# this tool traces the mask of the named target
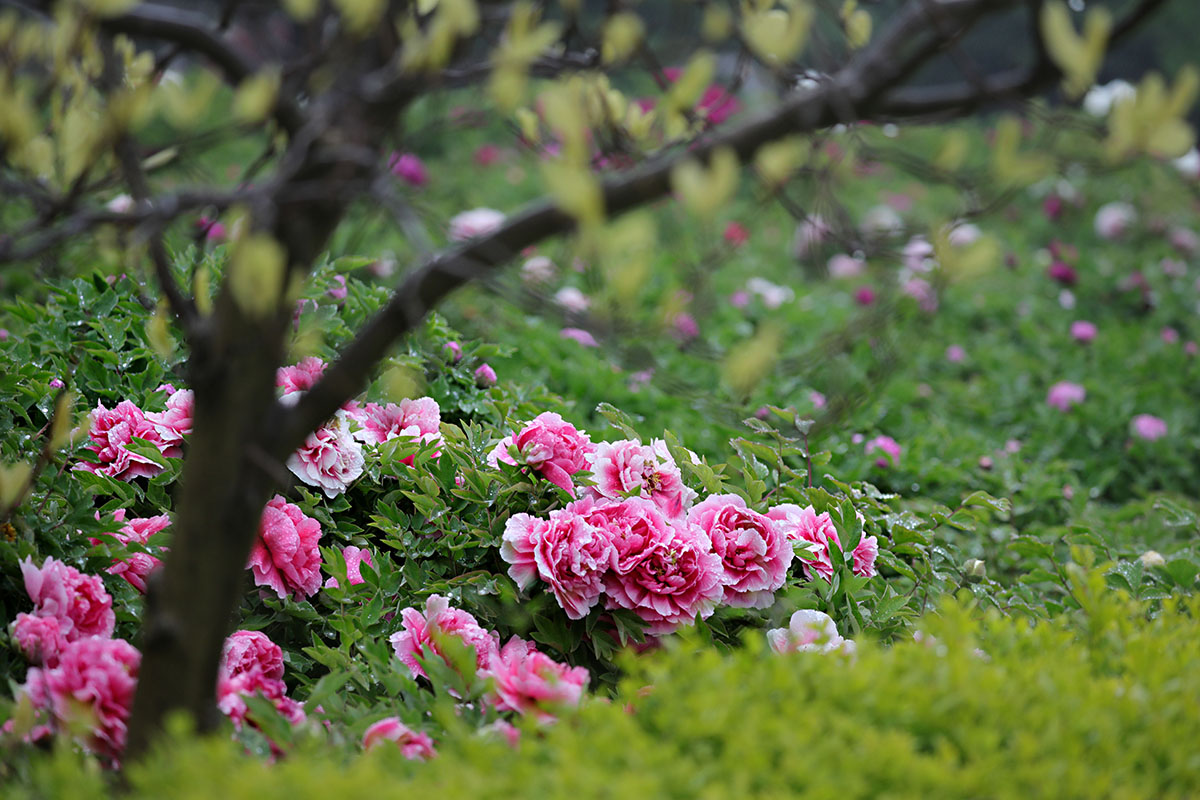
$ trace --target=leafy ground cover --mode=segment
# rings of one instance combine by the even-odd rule
[[[475,744],[477,731],[523,742],[530,765],[559,764],[592,736],[670,737],[644,757],[692,764],[721,749],[722,715],[684,737],[669,720],[707,713],[660,686],[685,661],[698,662],[694,686],[749,686],[747,719],[785,745],[769,708],[811,681],[847,681],[818,700],[840,708],[866,685],[904,697],[934,674],[947,678],[945,695],[881,730],[879,703],[864,703],[844,722],[845,746],[867,733],[912,771],[912,792],[935,789],[938,769],[950,785],[991,786],[993,761],[1038,750],[1029,715],[995,727],[950,724],[994,714],[973,687],[1031,686],[1020,707],[1034,710],[1056,692],[1029,680],[1032,654],[1073,653],[1052,686],[1078,688],[1071,702],[1104,705],[1115,743],[1136,729],[1146,739],[1092,785],[1072,773],[1076,794],[1175,792],[1186,754],[1162,754],[1152,770],[1139,761],[1179,720],[1164,711],[1141,728],[1128,720],[1139,710],[1104,693],[1124,686],[1137,703],[1185,703],[1193,607],[1169,597],[1193,592],[1197,576],[1196,425],[1196,180],[1159,161],[1108,170],[1085,119],[1048,112],[1022,132],[1011,119],[976,129],[843,129],[816,143],[784,198],[748,187],[704,224],[671,202],[626,222],[587,260],[567,241],[528,254],[509,276],[458,295],[382,368],[375,382],[285,465],[291,487],[268,506],[220,679],[219,697],[238,748],[180,757],[180,771],[238,759],[246,787],[261,779],[239,752],[285,761],[331,744],[342,759],[383,740],[397,741],[403,761],[446,750],[444,765],[414,782],[450,780],[452,758],[482,764],[507,744]],[[0,666],[10,679],[4,779],[64,781],[75,761],[38,761],[36,748],[71,739],[109,766],[118,763],[137,661],[133,647],[146,582],[169,544],[172,491],[189,438],[190,405],[175,331],[141,299],[142,285],[100,254],[31,299],[9,299],[0,318],[0,447],[5,465],[0,616],[8,635]],[[364,209],[297,300],[293,363],[277,376],[282,400],[306,389],[336,348],[387,299],[388,272],[420,249]],[[457,214],[486,202],[515,206],[533,194],[539,149],[503,130],[476,128],[468,114],[450,130],[477,150],[470,171],[438,158],[439,127],[414,134],[425,170],[395,159],[434,244],[465,223]],[[197,242],[177,242],[176,269],[221,275],[227,255],[218,229]],[[1045,153],[1039,180],[1015,181],[994,163],[1015,129],[1025,158]],[[1075,757],[1064,748],[1006,785],[1029,788]],[[1154,646],[1176,654],[1141,687]],[[896,782],[897,774],[867,774],[859,793]],[[731,773],[755,786],[769,771]],[[796,754],[771,751],[763,763],[787,762]],[[869,677],[902,671],[895,686]]]

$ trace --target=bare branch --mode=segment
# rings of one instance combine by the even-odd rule
[[[1008,7],[1012,2],[988,2],[984,0],[942,0],[938,4],[945,27],[942,36],[930,32],[923,1],[917,0],[906,5],[877,41],[820,87],[799,93],[776,108],[721,134],[705,138],[685,152],[668,154],[625,176],[604,182],[603,191],[606,213],[615,217],[669,192],[671,170],[684,158],[708,159],[714,151],[730,147],[742,163],[750,160],[761,145],[794,133],[810,132],[836,123],[847,108],[866,113],[870,103],[937,50],[947,30],[953,34],[983,14]],[[434,257],[409,275],[379,314],[365,326],[309,392],[294,407],[276,407],[276,415],[283,421],[272,451],[280,457],[292,451],[367,382],[368,375],[396,340],[416,327],[425,314],[450,292],[502,265],[527,246],[574,229],[574,220],[552,203],[544,201],[511,219],[497,231]]]

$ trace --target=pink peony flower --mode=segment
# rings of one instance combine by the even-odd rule
[[[162,563],[159,558],[151,554],[143,552],[134,552],[125,558],[117,560],[105,571],[109,574],[120,576],[130,583],[138,592],[145,594],[147,590],[147,582],[150,574],[159,568]]]
[[[911,278],[902,285],[902,291],[907,295],[915,299],[922,310],[928,313],[933,313],[938,309],[939,303],[936,291],[930,283],[922,278]]]
[[[511,565],[507,573],[524,589],[537,577],[550,586],[559,604],[571,619],[582,619],[598,601],[603,589],[602,576],[616,564],[617,551],[605,530],[592,524],[571,509],[578,501],[566,509],[551,511],[546,521],[523,513],[514,515],[506,523],[500,553],[501,557]]]
[[[489,166],[498,161],[501,155],[501,151],[499,147],[494,144],[486,143],[477,148],[474,154],[474,161],[480,166]]]
[[[332,279],[333,284],[326,292],[327,296],[337,301],[342,301],[346,299],[348,295],[348,291],[345,275],[335,275]]]
[[[435,594],[427,598],[424,615],[413,606],[401,610],[402,630],[392,634],[389,639],[395,653],[408,668],[413,677],[428,677],[418,660],[433,657],[444,658],[436,639],[437,635],[455,636],[465,644],[475,649],[477,668],[484,669],[499,646],[498,636],[481,627],[473,615],[465,611],[451,607],[447,598]]]
[[[478,388],[488,388],[497,384],[498,376],[492,367],[486,363],[482,363],[479,367],[475,369],[473,375]]]
[[[674,335],[679,339],[686,342],[699,336],[700,330],[698,323],[692,315],[686,312],[682,312],[675,315],[672,323]]]
[[[429,396],[416,399],[405,398],[398,404],[388,403],[385,407],[369,402],[349,416],[360,425],[353,433],[354,438],[366,444],[380,444],[402,436],[421,441],[438,443],[442,441],[440,430],[440,409],[436,401]],[[402,462],[411,466],[415,457],[410,456]]]
[[[1064,207],[1063,199],[1058,195],[1053,193],[1044,198],[1042,209],[1044,214],[1051,222],[1057,221],[1061,215]]]
[[[31,557],[27,557],[20,564],[26,591],[35,605],[33,616],[56,618],[63,638],[68,642],[91,636],[110,637],[115,627],[115,615],[112,609],[112,599],[105,589],[102,580],[97,576],[86,575],[54,558],[47,558],[39,568],[34,566]]]
[[[1071,407],[1083,402],[1086,397],[1086,389],[1081,385],[1066,381],[1061,381],[1051,386],[1046,399],[1047,404],[1064,412],[1069,411]]]
[[[1074,286],[1078,281],[1078,276],[1076,270],[1068,264],[1060,260],[1054,260],[1047,269],[1047,275],[1053,280],[1065,286]]]
[[[351,483],[363,474],[365,461],[361,445],[351,436],[345,412],[338,412],[333,419],[309,435],[304,443],[287,461],[287,468],[305,484],[319,488],[331,499],[345,492]]]
[[[312,387],[323,374],[327,366],[324,361],[316,357],[307,357],[296,365],[280,368],[276,373],[276,386],[283,389],[283,395],[288,395],[292,393],[306,391]]]
[[[286,684],[281,680],[268,677],[259,669],[254,668],[232,675],[223,675],[218,679],[217,694],[217,706],[221,712],[231,719],[236,729],[240,730],[245,723],[249,710],[245,700],[247,696],[259,695],[272,703],[279,714],[294,726],[305,722],[306,716],[302,704],[286,696]]]
[[[1171,245],[1181,254],[1187,256],[1195,255],[1200,248],[1200,236],[1194,231],[1188,228],[1180,227],[1172,227],[1168,233],[1168,238]]]
[[[793,239],[792,247],[794,259],[802,259],[813,249],[824,241],[832,232],[830,225],[819,215],[814,215],[809,216],[797,226]]]
[[[794,612],[789,621],[789,627],[769,630],[766,635],[771,648],[778,653],[782,654],[798,652],[829,652],[845,648],[847,640],[840,636],[832,618],[820,611],[804,609]]]
[[[734,220],[733,222],[728,223],[723,233],[723,240],[732,247],[736,248],[741,246],[747,242],[749,237],[749,232],[744,226]]]
[[[501,212],[486,208],[480,208],[460,213],[451,219],[448,234],[451,241],[460,242],[489,234],[498,229],[505,222],[505,215]]]
[[[1089,321],[1077,320],[1071,324],[1070,330],[1070,334],[1075,341],[1082,343],[1089,343],[1094,340],[1098,332],[1097,326]]]
[[[840,540],[828,512],[817,515],[813,506],[802,508],[794,504],[782,504],[768,509],[767,516],[776,522],[788,540],[795,546],[799,545],[807,549],[816,557],[812,560],[800,559],[804,575],[810,579],[814,573],[826,581],[831,583],[835,571],[829,541],[835,542],[840,549]]]
[[[866,263],[864,259],[842,253],[831,256],[827,264],[827,270],[830,277],[834,279],[850,279],[860,277],[866,272]]]
[[[264,509],[257,538],[252,548],[247,567],[252,570],[256,586],[272,588],[281,599],[289,596],[311,596],[320,588],[321,580],[320,576],[321,558],[318,546],[322,528],[318,521],[305,515],[298,506],[286,502],[283,497],[276,495]]]
[[[246,673],[257,671],[267,678],[274,680],[282,680],[284,673],[283,653],[281,648],[260,631],[239,630],[228,636],[224,643],[220,668],[220,675],[230,678]]]
[[[479,675],[493,680],[489,699],[500,711],[514,711],[522,715],[533,713],[540,721],[552,721],[558,708],[578,706],[590,676],[586,668],[569,666],[555,661],[539,651],[529,642],[513,637],[503,647],[492,653],[487,666]]]
[[[576,313],[581,313],[586,311],[590,306],[590,300],[580,289],[571,286],[567,286],[560,289],[555,293],[554,298],[555,303],[566,311]]]
[[[741,497],[733,494],[711,495],[688,512],[688,523],[699,527],[711,540],[714,552],[721,557],[725,575],[724,603],[744,607],[765,607],[771,604],[774,594],[784,583],[794,552],[782,528],[769,517],[749,509]]]
[[[126,544],[133,542],[144,545],[148,544],[150,537],[169,527],[171,518],[165,514],[147,518],[134,518],[126,521],[127,510],[118,508],[113,514],[114,521],[125,523],[119,531],[113,534],[109,534],[121,544]],[[89,537],[90,544],[101,545],[105,540],[98,537]],[[95,519],[100,520],[100,513],[96,512]]]
[[[655,440],[648,446],[634,440],[620,440],[612,443],[600,442],[586,458],[596,484],[587,490],[595,496],[616,500],[632,496],[648,498],[669,518],[677,518],[689,508],[697,495],[683,483],[680,471],[663,440]]]
[[[1112,202],[1101,207],[1097,212],[1094,222],[1095,233],[1105,240],[1116,240],[1122,238],[1129,230],[1138,217],[1136,211],[1130,204],[1122,202]]]
[[[57,665],[52,668],[31,668],[21,691],[26,694],[39,714],[47,714],[53,729],[78,735],[84,729],[82,744],[88,749],[115,764],[123,752],[126,739],[126,726],[136,686],[141,655],[125,640],[88,636],[67,644],[60,653]]]
[[[874,577],[876,573],[875,566],[878,555],[878,539],[874,536],[863,536],[851,554],[853,575],[867,578]]]
[[[426,760],[435,756],[432,739],[424,732],[415,732],[406,726],[396,717],[388,717],[374,723],[365,731],[362,741],[363,749],[368,750],[386,741],[394,742],[400,749],[404,757],[410,760]]]
[[[658,635],[668,633],[684,625],[693,624],[696,617],[708,618],[725,594],[725,571],[721,557],[713,551],[711,539],[700,528],[685,522],[657,524],[653,514],[647,513],[643,524],[632,525],[612,536],[618,555],[617,569],[609,572],[604,581],[608,608],[621,608],[634,611],[647,625],[647,632]]]
[[[370,566],[374,567],[371,552],[366,549],[353,546],[347,546],[342,551],[346,566],[347,577],[349,585],[358,585],[365,582],[361,574],[361,565],[365,563]],[[325,581],[324,588],[339,588],[339,581],[334,577],[330,577]]]
[[[557,267],[549,257],[543,256],[532,256],[523,263],[521,269],[521,277],[526,283],[539,284],[547,283],[553,279],[557,272]]]
[[[1131,428],[1135,436],[1146,441],[1154,441],[1167,435],[1168,429],[1166,422],[1160,418],[1149,414],[1140,414],[1131,419]]]
[[[877,450],[884,454],[875,461],[878,467],[898,466],[902,450],[900,445],[890,436],[880,435],[866,442],[864,449],[865,454],[869,455]]]
[[[57,666],[59,655],[68,643],[62,632],[59,618],[52,616],[40,616],[24,613],[19,613],[10,629],[12,639],[28,661],[34,665],[52,667]]]
[[[145,417],[155,429],[162,443],[160,447],[168,457],[178,457],[181,453],[181,445],[185,436],[192,432],[192,424],[194,404],[194,396],[190,389],[173,392],[167,401],[165,412],[146,412]]]
[[[101,404],[89,414],[91,443],[86,448],[96,454],[99,463],[80,462],[75,468],[108,476],[116,479],[128,481],[138,477],[153,477],[164,469],[152,460],[128,450],[128,446],[134,438],[139,438],[154,444],[162,451],[164,444],[158,432],[140,409],[130,401],[121,401],[114,409],[108,410]]]
[[[589,331],[574,327],[564,327],[559,333],[561,338],[575,341],[585,347],[599,347],[599,343]]]
[[[574,497],[574,484],[570,477],[575,473],[588,468],[587,456],[595,449],[588,436],[553,412],[543,412],[512,437],[511,441],[504,439],[489,456],[489,463],[495,465],[497,461],[513,464],[517,463],[508,451],[510,445],[518,451],[521,461],[541,473],[548,480]]]
[[[389,160],[389,167],[393,175],[415,187],[424,187],[428,182],[428,173],[423,163],[415,154],[407,153],[393,153]]]
[[[478,732],[481,736],[498,738],[502,740],[510,747],[515,749],[519,746],[521,737],[521,731],[506,720],[502,719],[498,719],[493,722],[480,728]]]
[[[204,236],[207,242],[215,244],[226,241],[227,236],[226,226],[222,223],[206,216],[202,216],[197,219],[195,225],[199,234]]]

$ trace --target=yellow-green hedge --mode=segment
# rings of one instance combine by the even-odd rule
[[[543,732],[526,728],[518,750],[466,731],[438,744],[439,756],[429,763],[407,762],[388,749],[361,756],[316,741],[272,766],[240,754],[230,742],[182,740],[164,748],[152,762],[129,770],[134,797],[326,800],[333,798],[665,798],[827,797],[832,798],[1178,798],[1200,796],[1200,600],[1168,601],[1154,614],[1103,589],[1102,577],[1078,575],[1074,588],[1087,613],[1047,623],[980,613],[951,603],[923,622],[923,638],[887,648],[861,642],[856,660],[811,653],[777,656],[755,639],[738,652],[722,653],[698,641],[677,642],[663,652],[631,662],[629,675],[613,701],[592,700],[580,713]],[[67,754],[22,768],[24,786],[4,792],[9,797],[84,797],[105,795],[104,779]]]

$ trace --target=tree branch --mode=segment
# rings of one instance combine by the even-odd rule
[[[869,104],[935,52],[946,36],[954,34],[983,15],[1008,7],[1015,0],[940,0],[937,5],[945,26],[941,34],[929,30],[924,1],[913,0],[900,11],[879,39],[820,87],[797,94],[770,111],[718,135],[703,138],[687,151],[668,154],[625,176],[603,183],[605,214],[615,217],[669,192],[671,170],[684,158],[708,159],[717,149],[731,148],[742,163],[750,160],[761,145],[794,133],[809,132],[837,123],[840,111],[850,108],[861,114],[869,110]],[[346,401],[365,386],[370,373],[397,339],[415,328],[425,314],[450,292],[502,265],[529,245],[573,229],[576,221],[551,202],[544,201],[514,217],[495,232],[439,254],[411,273],[395,292],[387,305],[364,327],[312,389],[293,407],[276,406],[275,415],[280,421],[279,432],[271,443],[272,453],[281,458],[295,450],[310,432],[324,423]]]

